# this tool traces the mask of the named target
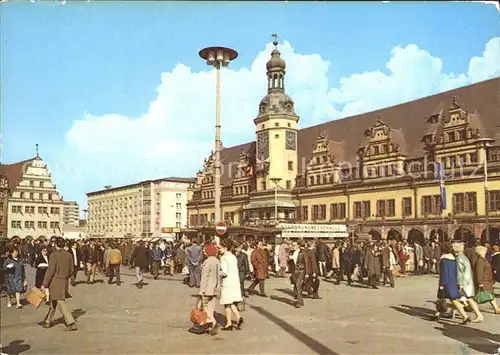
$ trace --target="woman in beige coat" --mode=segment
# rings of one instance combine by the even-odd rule
[[[483,246],[476,246],[476,253],[478,256],[477,260],[475,264],[475,272],[476,286],[480,289],[490,292],[494,295],[493,278],[493,274],[491,265],[486,258],[487,248]],[[490,303],[494,309],[495,314],[500,314],[500,307],[497,305],[495,297]]]
[[[216,334],[219,328],[214,316],[215,306],[215,299],[220,296],[221,282],[221,268],[220,263],[216,256],[217,254],[217,247],[213,244],[209,244],[204,248],[204,253],[207,257],[202,264],[201,273],[200,290],[199,292],[200,298],[198,306],[201,306],[207,315],[207,320],[208,330],[212,335]]]

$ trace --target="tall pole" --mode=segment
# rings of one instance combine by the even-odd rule
[[[230,61],[237,58],[238,54],[234,49],[224,47],[215,46],[213,47],[209,47],[202,49],[199,53],[200,57],[207,61],[207,65],[212,66],[216,69],[216,113],[215,136],[215,144],[214,181],[215,185],[214,198],[215,222],[218,222],[222,220],[221,211],[221,168],[220,157],[221,145],[220,132],[221,128],[220,111],[220,71],[221,67],[227,67]]]
[[[275,187],[275,211],[274,215],[275,219],[275,226],[279,225],[278,224],[278,196],[277,191],[278,193],[277,184],[276,182]]]
[[[484,174],[484,183],[485,205],[485,214],[486,232],[485,236],[487,242],[490,242],[489,218],[489,201],[488,180],[488,172],[487,155],[487,151],[488,143],[485,143],[484,146],[483,154]]]
[[[221,179],[220,152],[220,132],[221,128],[220,119],[220,62],[216,62],[216,114],[215,137],[215,202],[214,200],[215,208],[215,222],[221,221],[221,208],[220,204],[221,194],[221,184],[220,177]]]

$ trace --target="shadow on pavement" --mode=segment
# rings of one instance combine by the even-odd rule
[[[281,288],[279,288],[274,290],[281,292],[285,294],[293,297],[294,295],[293,291],[289,289]]]
[[[11,355],[17,355],[22,353],[30,349],[32,347],[31,346],[27,344],[22,344],[26,341],[22,340],[11,341],[6,347],[1,348],[2,353],[8,354]]]
[[[433,327],[437,330],[441,331],[443,335],[458,341],[464,344],[475,351],[488,354],[495,354],[500,345],[500,334],[494,334],[468,326],[457,325],[453,324],[448,324],[442,323],[442,328],[438,327]]]
[[[427,308],[410,306],[408,305],[400,305],[398,306],[391,306],[390,308],[397,311],[414,317],[418,317],[424,320],[431,321],[435,321],[434,314],[435,316],[435,310]]]
[[[258,313],[266,318],[278,326],[308,347],[316,354],[329,355],[339,355],[331,349],[299,330],[282,319],[274,315],[261,307],[252,305],[250,307]]]
[[[275,296],[271,295],[270,298],[272,300],[274,300],[294,307],[295,306],[295,302],[292,300],[282,297]]]

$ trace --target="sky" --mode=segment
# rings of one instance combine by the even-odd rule
[[[255,140],[253,120],[258,112],[258,105],[267,88],[265,66],[273,47],[271,33],[279,33],[280,50],[287,63],[286,86],[300,117],[300,128],[397,104],[487,79],[500,76],[500,14],[495,6],[469,2],[415,3],[231,2],[68,2],[42,1],[0,3],[0,66],[2,138],[2,163],[11,163],[34,157],[36,143],[64,200],[78,200],[82,208],[86,208],[86,192],[100,190],[106,185],[116,186],[167,176],[194,176],[213,147],[215,116],[215,73],[197,54],[202,47],[220,45],[236,49],[240,56],[221,72],[222,138],[225,147]]]

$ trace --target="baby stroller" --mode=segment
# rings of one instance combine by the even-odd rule
[[[188,285],[189,283],[189,270],[187,266],[184,266],[182,270],[183,282],[184,284]]]

